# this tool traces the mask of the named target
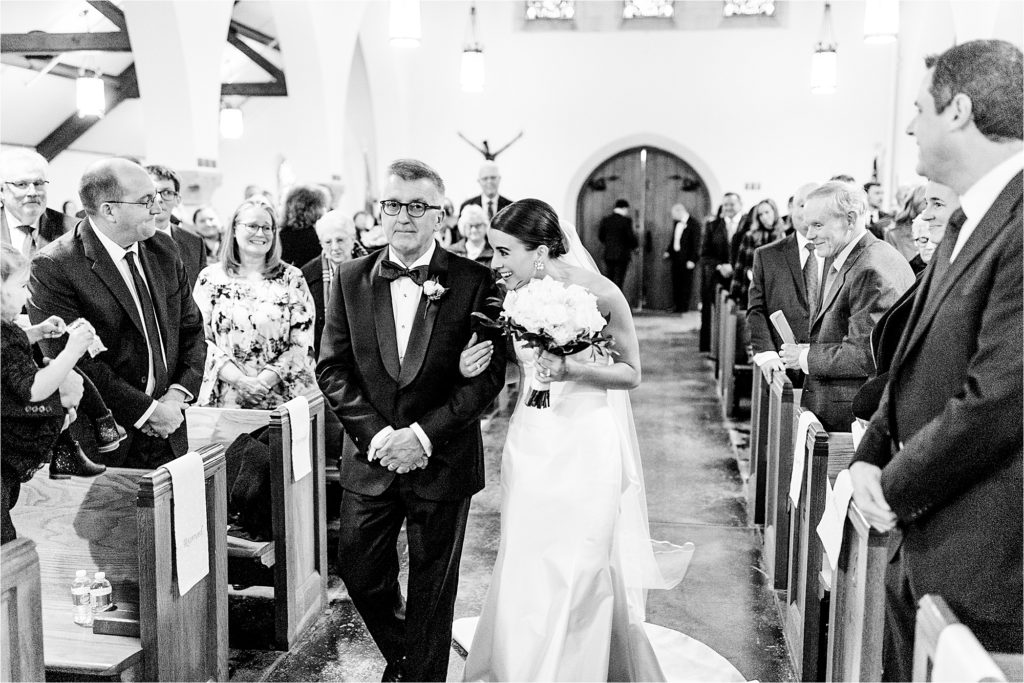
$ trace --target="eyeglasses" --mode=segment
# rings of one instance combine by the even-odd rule
[[[147,209],[151,209],[157,201],[157,195],[147,195],[140,201],[130,201],[106,200],[102,203],[120,204],[145,206]]]
[[[272,225],[266,225],[260,224],[239,222],[235,224],[236,226],[244,229],[247,233],[255,235],[260,232],[264,232],[269,235],[272,235],[275,231],[275,227]]]
[[[407,203],[399,202],[395,200],[384,200],[380,202],[383,213],[389,216],[397,216],[405,206],[409,217],[414,218],[422,217],[428,209],[440,210],[442,206],[431,205],[421,202],[416,201]]]
[[[174,190],[170,189],[166,189],[162,190],[159,190],[158,193],[161,198],[166,201],[172,201],[180,196],[178,192]]]
[[[30,186],[34,188],[36,191],[40,191],[44,190],[49,181],[39,179],[41,180],[9,181],[4,181],[5,184],[10,186],[21,192],[27,191]]]

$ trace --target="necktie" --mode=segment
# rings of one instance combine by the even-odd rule
[[[393,281],[403,277],[409,277],[416,285],[421,285],[426,281],[428,273],[428,266],[424,265],[409,269],[389,260],[385,260],[380,263],[379,276],[389,281]]]
[[[810,320],[815,317],[817,307],[819,284],[819,278],[815,253],[813,243],[809,242],[805,246],[808,255],[803,267],[803,275],[808,305],[808,309]]]
[[[34,253],[36,248],[35,232],[33,227],[28,225],[20,225],[16,227],[19,231],[23,232],[25,236],[22,245],[22,254],[25,256],[30,258]]]
[[[150,352],[155,381],[154,395],[159,396],[163,394],[167,386],[167,371],[164,361],[162,348],[154,306],[149,290],[135,262],[135,254],[129,251],[124,255],[129,268],[142,310]]]
[[[495,213],[495,204],[494,200],[488,200],[487,206],[487,210],[488,220],[489,221],[493,220]]]
[[[948,242],[951,246],[950,253],[952,253],[952,248],[955,248],[959,233],[966,220],[966,216],[962,209],[957,208],[949,218],[943,237],[942,243]],[[935,272],[932,278],[932,283],[936,284],[940,282],[950,265],[950,258],[939,255],[941,247],[936,249],[932,258],[936,260],[934,267]]]
[[[824,298],[827,294],[832,283],[836,275],[836,271],[833,267],[834,257],[826,257],[823,266],[823,272],[824,280],[820,287],[816,312],[821,310]]]

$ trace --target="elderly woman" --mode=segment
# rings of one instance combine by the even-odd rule
[[[321,255],[310,260],[302,268],[302,273],[307,284],[315,306],[316,318],[314,333],[314,355],[319,356],[319,347],[325,319],[325,305],[329,299],[333,275],[338,266],[354,258],[367,255],[367,251],[357,240],[356,230],[353,220],[339,210],[332,210],[317,221],[315,228],[322,250]]]
[[[260,203],[247,200],[239,206],[226,230],[219,263],[207,267],[200,273],[193,296],[203,316],[208,346],[207,361],[197,403],[205,406],[273,409],[283,402],[316,389],[312,352],[314,329],[314,309],[313,302],[300,270],[281,261],[281,246],[276,218],[272,209]]]
[[[286,263],[300,267],[321,253],[321,248],[315,229],[315,224],[329,209],[330,198],[325,188],[313,185],[298,185],[289,192],[285,201],[284,212],[280,234],[281,250],[281,259]]]
[[[475,261],[489,267],[493,254],[493,250],[487,242],[486,235],[489,225],[486,214],[481,206],[475,205],[467,205],[463,210],[458,221],[458,228],[463,238],[449,247],[449,251]]]
[[[918,253],[914,240],[912,222],[923,210],[925,206],[925,184],[917,187],[910,193],[902,207],[895,217],[893,225],[884,232],[884,240],[896,248],[908,261],[912,261]]]

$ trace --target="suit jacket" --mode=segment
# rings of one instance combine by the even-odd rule
[[[490,269],[490,265],[494,252],[490,244],[485,241],[485,246],[478,256],[473,260],[482,265]],[[466,240],[463,238],[451,244],[448,249],[449,252],[463,257],[468,259],[468,254],[466,246]]]
[[[676,252],[674,240],[675,223],[665,250],[669,254],[673,267],[680,265],[685,269],[686,262],[690,261],[696,264],[699,259],[699,252],[701,232],[701,223],[691,215],[687,219],[680,241],[680,249]]]
[[[874,373],[869,336],[879,319],[913,283],[914,277],[908,262],[890,245],[866,233],[854,247],[822,298],[821,306],[809,327],[808,371],[801,399],[802,406],[813,411],[828,431],[849,431],[854,418],[852,402],[857,391]],[[823,274],[822,287],[827,283],[827,276]]]
[[[179,255],[185,268],[190,288],[194,290],[200,271],[206,267],[206,247],[202,238],[178,226],[171,226],[171,236],[178,248]]]
[[[314,335],[314,357],[319,357],[321,339],[325,323],[325,303],[324,294],[323,261],[320,255],[306,262],[301,269],[314,303],[315,312]]]
[[[633,223],[630,217],[613,213],[601,219],[599,226],[598,235],[600,241],[604,246],[604,261],[627,261],[631,258],[632,252],[639,244],[633,229]]]
[[[784,313],[798,343],[807,343],[809,338],[808,302],[799,255],[799,245],[795,234],[754,250],[753,275],[749,288],[746,315],[753,353],[781,350],[782,341],[768,317],[778,309]]]
[[[484,207],[482,194],[465,200],[459,207],[459,215],[467,205],[475,205]],[[496,205],[495,214],[513,202],[513,201],[499,194],[497,200]]]
[[[136,432],[133,426],[151,405],[153,398],[144,393],[148,377],[149,353],[142,322],[127,285],[88,221],[84,219],[75,229],[38,252],[31,265],[29,315],[33,323],[39,323],[51,315],[57,315],[69,322],[81,317],[91,322],[107,350],[92,358],[86,353],[78,364],[92,380],[120,424],[125,427],[131,440]],[[198,394],[207,353],[202,316],[192,297],[186,273],[173,240],[161,234],[139,243],[139,260],[147,278],[163,342],[168,371],[168,384],[179,384],[194,395]],[[188,449],[185,422],[169,439],[174,455],[181,455]],[[39,343],[47,357],[55,357],[64,346],[64,338],[43,340]],[[127,454],[132,446],[128,440],[118,452]],[[159,398],[168,388],[156,386],[154,394]]]
[[[1004,624],[1020,646],[1022,603],[1022,416],[1021,350],[1024,345],[1022,325],[1022,175],[1018,173],[995,200],[952,264],[948,263],[956,237],[948,232],[923,275],[906,330],[892,358],[889,382],[854,459],[882,466],[882,492],[898,518],[903,535],[902,551],[916,594],[940,592],[958,616]],[[936,268],[948,264],[940,278]]]
[[[37,250],[48,244],[73,229],[76,222],[74,218],[53,209],[47,208],[42,215],[37,240]],[[9,226],[6,217],[6,212],[0,210],[0,242],[11,244],[10,231],[17,226]]]
[[[702,261],[710,265],[718,265],[722,263],[730,263],[730,244],[725,221],[721,218],[714,218],[706,224],[701,243],[700,256]]]
[[[369,463],[364,455],[374,435],[389,425],[399,429],[418,422],[434,448],[427,467],[400,476],[410,478],[414,492],[427,500],[457,500],[470,496],[484,487],[483,448],[478,418],[503,387],[505,376],[505,344],[491,330],[479,330],[480,336],[494,339],[494,355],[486,371],[468,381],[459,374],[459,355],[475,328],[472,312],[484,312],[493,319],[498,311],[487,301],[498,293],[489,269],[435,247],[428,274],[448,290],[436,302],[421,297],[403,363],[399,364],[389,281],[377,275],[380,262],[387,258],[387,250],[342,264],[332,281],[331,308],[328,312],[317,370],[319,384],[332,409],[336,412],[359,452],[343,453],[340,465],[342,487],[366,495],[381,495],[397,475],[375,461]]]

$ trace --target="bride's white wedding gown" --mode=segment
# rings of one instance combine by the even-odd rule
[[[501,539],[488,595],[476,626],[464,672],[465,681],[745,680],[726,660],[705,645],[678,632],[644,624],[644,587],[670,587],[682,577],[694,548],[665,545],[653,552],[647,529],[646,505],[627,394],[571,382],[551,383],[551,408],[537,409],[523,405],[534,372],[533,351],[516,345],[517,355],[524,372],[524,392],[510,422],[502,462]],[[456,622],[456,635],[473,630],[473,619]],[[656,555],[676,568],[660,569],[654,564]]]

